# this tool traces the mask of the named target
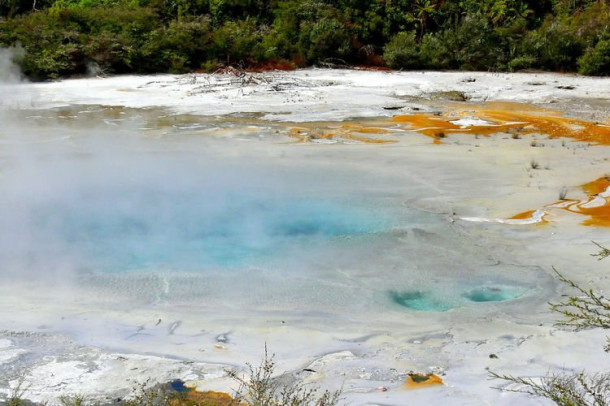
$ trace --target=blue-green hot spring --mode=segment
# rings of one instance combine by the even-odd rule
[[[501,267],[490,268],[495,261],[451,227],[446,214],[410,207],[405,201],[426,191],[426,187],[415,183],[396,187],[396,179],[382,179],[376,174],[333,165],[323,160],[303,159],[297,149],[288,165],[268,161],[251,152],[237,158],[198,150],[164,151],[151,141],[121,149],[104,141],[99,145],[86,142],[74,149],[62,144],[37,151],[27,159],[14,159],[2,168],[0,204],[0,259],[6,275],[33,280],[70,278],[114,294],[122,294],[146,301],[173,300],[227,302],[251,298],[251,306],[274,306],[323,311],[333,309],[445,311],[473,304],[509,301],[527,294],[520,284],[488,285],[489,275],[508,272]],[[442,291],[430,286],[430,280],[442,281]]]

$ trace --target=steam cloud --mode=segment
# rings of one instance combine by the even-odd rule
[[[282,173],[265,162],[253,160],[241,163],[244,158],[218,157],[195,142],[175,140],[173,148],[185,142],[181,152],[163,149],[168,145],[142,138],[141,133],[127,125],[109,128],[103,125],[74,129],[64,123],[41,128],[32,123],[5,121],[4,149],[0,153],[0,188],[0,263],[5,276],[49,279],[68,278],[84,272],[154,271],[159,268],[181,271],[247,265],[261,261],[275,252],[287,252],[307,241],[374,232],[383,226],[374,212],[305,196],[309,187],[326,183],[315,171],[305,169],[291,173]]]
[[[17,83],[23,78],[19,67],[16,62],[17,59],[23,56],[24,50],[21,48],[0,48],[0,84]]]

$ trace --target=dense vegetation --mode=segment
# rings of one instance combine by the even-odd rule
[[[23,48],[19,62],[27,76],[38,79],[100,71],[108,73],[212,71],[220,64],[254,68],[282,67],[291,68],[326,62],[373,66],[385,66],[395,69],[449,69],[515,71],[525,69],[540,69],[556,71],[578,71],[583,74],[610,75],[610,5],[608,0],[231,0],[0,0],[0,46]]]

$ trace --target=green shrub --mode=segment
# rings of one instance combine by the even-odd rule
[[[107,33],[101,33],[98,35],[89,37],[82,49],[88,62],[104,73],[123,73],[132,70],[132,59],[135,47],[134,43],[131,39],[124,35]]]
[[[207,60],[212,56],[212,48],[213,34],[210,25],[210,19],[207,17],[190,17],[171,21],[167,29],[162,29],[163,37],[159,39],[160,46],[164,51],[167,67],[170,72],[179,73],[198,68]]]
[[[262,33],[259,28],[252,19],[247,19],[238,21],[228,21],[221,27],[214,31],[212,45],[212,52],[217,59],[226,61],[227,64],[240,63],[244,63],[247,59],[252,58],[262,39]]]
[[[152,31],[160,24],[153,9],[146,8],[76,8],[70,9],[52,9],[5,21],[0,21],[0,43],[9,46],[20,43],[26,51],[21,65],[25,74],[31,78],[42,79],[86,73],[89,65],[96,65],[104,71],[111,73],[121,73],[133,71],[140,72],[146,71],[150,61],[145,61],[137,57],[143,45],[149,43]],[[158,65],[153,62],[152,66],[167,69],[170,64]]]
[[[269,406],[273,405],[284,406],[335,406],[340,402],[341,391],[331,392],[327,390],[318,395],[318,389],[309,387],[302,383],[298,382],[286,385],[282,385],[278,378],[274,377],[275,371],[275,365],[274,356],[269,356],[265,345],[265,350],[264,357],[259,367],[254,367],[248,363],[249,377],[243,377],[234,370],[227,371],[229,376],[240,385],[235,397],[236,403],[251,406]]]
[[[338,20],[334,18],[324,17],[316,21],[303,22],[301,25],[301,36],[300,41],[303,47],[307,50],[306,55],[308,61],[315,62],[328,58],[339,58],[348,59],[352,50],[350,43],[350,36],[345,26]]]
[[[493,26],[484,14],[476,13],[467,15],[454,31],[448,31],[447,44],[456,49],[455,58],[460,69],[467,70],[496,70],[501,69],[506,58],[505,51],[501,46],[501,40],[496,33]]]
[[[510,61],[508,65],[508,69],[512,72],[535,67],[539,64],[538,63],[536,56],[526,54],[518,56]]]
[[[297,48],[300,54],[305,56],[306,60],[310,63],[314,63],[329,58],[336,58],[349,59],[354,56],[354,50],[351,33],[340,11],[332,5],[320,0],[306,0],[301,2],[297,10],[298,26],[298,30]]]
[[[531,55],[536,58],[538,68],[554,71],[575,71],[577,66],[577,61],[583,52],[583,42],[570,28],[560,21],[553,20],[545,23],[538,29],[530,33],[525,39],[520,54]]]
[[[585,53],[578,61],[579,73],[587,75],[595,75],[606,76],[610,75],[610,40],[600,40],[594,48],[589,48]]]
[[[447,31],[442,31],[437,33],[425,34],[420,45],[420,51],[419,56],[422,67],[429,69],[457,69],[459,66],[455,58],[455,50],[451,48],[451,44],[447,39]]]
[[[412,69],[421,66],[419,52],[419,47],[415,39],[416,35],[414,31],[409,32],[401,32],[393,36],[384,48],[383,57],[388,67],[395,69]]]

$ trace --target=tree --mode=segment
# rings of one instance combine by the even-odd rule
[[[419,34],[418,39],[421,40],[426,32],[429,24],[429,20],[432,15],[436,13],[436,5],[434,1],[428,0],[419,0],[416,4],[416,15],[420,30],[419,29]]]

